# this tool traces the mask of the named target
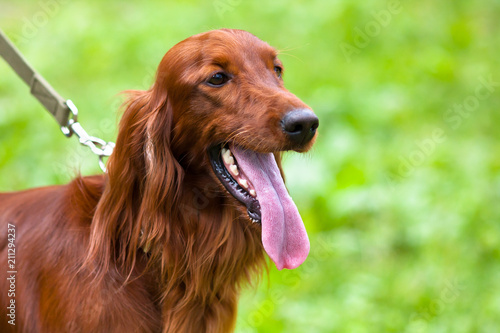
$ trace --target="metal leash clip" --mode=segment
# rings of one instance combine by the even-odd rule
[[[98,156],[99,160],[99,165],[102,171],[106,173],[106,167],[104,162],[104,158],[109,157],[112,153],[115,146],[114,142],[107,142],[99,138],[91,136],[87,133],[78,121],[78,109],[71,100],[66,100],[66,104],[70,111],[70,118],[67,125],[61,127],[61,130],[65,136],[69,138],[74,134],[79,138],[79,142],[83,145],[89,147],[94,154]]]

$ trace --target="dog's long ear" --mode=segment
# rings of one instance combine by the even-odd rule
[[[173,122],[173,111],[166,92],[159,92],[154,88],[148,91],[129,91],[129,97],[120,124],[116,147],[107,164],[108,173],[104,192],[100,200],[92,222],[89,253],[86,264],[95,264],[101,272],[107,272],[112,261],[131,273],[134,266],[139,248],[163,236],[165,228],[165,219],[174,214],[175,204],[180,195],[183,171],[172,152],[171,145]],[[151,236],[143,238],[143,234]]]

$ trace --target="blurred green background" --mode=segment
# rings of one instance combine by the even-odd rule
[[[294,271],[271,270],[269,283],[264,279],[257,290],[245,289],[240,302],[237,332],[500,332],[500,114],[500,1],[410,1],[398,2],[349,0],[267,1],[219,0],[213,1],[166,1],[0,0],[0,25],[30,61],[63,96],[72,99],[81,111],[80,120],[90,134],[115,140],[120,90],[148,88],[160,59],[171,46],[193,34],[222,27],[246,29],[284,52],[280,56],[286,67],[285,85],[313,108],[320,118],[319,138],[313,150],[305,155],[287,154],[285,164],[289,189],[303,217],[311,239],[311,253],[306,263]],[[100,172],[95,157],[73,139],[66,139],[53,121],[4,62],[0,61],[0,191],[8,191],[68,182],[78,171],[86,175]]]

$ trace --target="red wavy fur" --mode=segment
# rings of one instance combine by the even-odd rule
[[[227,192],[214,175],[206,150],[214,143],[232,141],[259,152],[274,152],[279,163],[279,152],[292,148],[278,127],[274,126],[287,110],[307,106],[283,87],[273,71],[273,61],[277,61],[275,50],[249,33],[236,30],[218,30],[194,36],[174,46],[161,62],[155,82],[149,91],[131,91],[120,124],[115,150],[108,162],[108,174],[101,176],[79,177],[67,185],[0,194],[1,250],[0,267],[7,268],[7,222],[16,226],[16,326],[7,324],[6,313],[8,284],[4,277],[0,282],[0,332],[214,332],[229,332],[234,329],[238,296],[241,287],[259,275],[266,268],[259,224],[250,223],[245,208]],[[224,89],[211,89],[204,83],[214,70],[213,62],[225,67],[235,75],[232,84]],[[295,150],[306,151],[312,144],[306,146]]]

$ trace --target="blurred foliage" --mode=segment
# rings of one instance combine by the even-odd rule
[[[498,332],[500,325],[500,171],[499,91],[500,85],[500,2],[496,0],[470,1],[410,1],[398,2],[347,0],[250,1],[232,0],[167,2],[163,1],[0,0],[0,24],[29,60],[64,97],[71,98],[80,109],[80,119],[89,133],[115,140],[120,90],[148,88],[162,55],[177,42],[196,33],[222,27],[246,29],[282,51],[287,87],[310,105],[320,117],[320,133],[314,149],[305,155],[287,154],[285,161],[288,185],[304,219],[311,241],[311,255],[303,266],[292,271],[271,270],[269,282],[264,281],[257,290],[246,289],[240,301],[237,332]],[[4,62],[0,60],[0,190],[7,191],[66,182],[76,174],[99,173],[95,158],[74,140],[64,139],[53,121]]]

